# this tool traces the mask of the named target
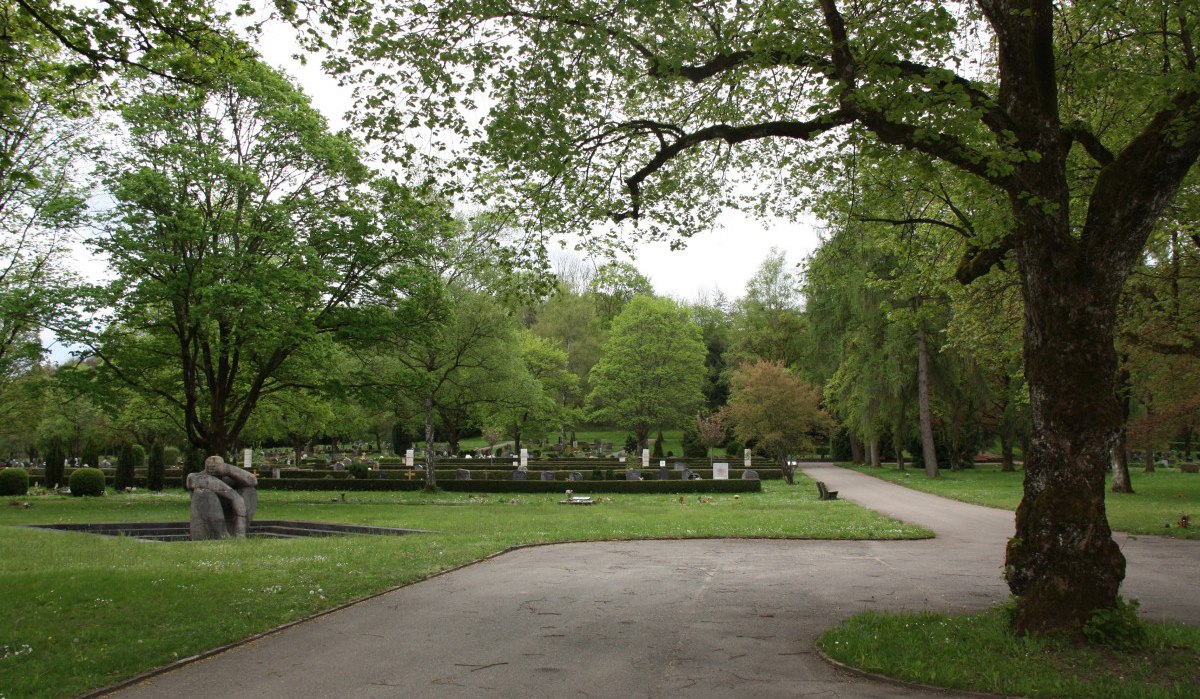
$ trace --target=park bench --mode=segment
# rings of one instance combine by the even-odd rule
[[[837,500],[838,491],[829,491],[824,482],[818,481],[816,483],[819,495],[819,500],[824,501]]]

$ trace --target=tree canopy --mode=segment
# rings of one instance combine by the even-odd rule
[[[703,400],[702,387],[705,374],[704,364],[706,351],[698,328],[672,300],[637,295],[613,321],[610,334],[590,375],[592,390],[588,400],[594,407],[594,418],[634,432],[640,449],[645,449],[651,430],[666,425],[682,425],[696,412]]]
[[[1013,624],[1021,631],[1079,634],[1094,611],[1114,607],[1125,566],[1105,519],[1103,494],[1110,447],[1122,421],[1115,396],[1116,355],[1113,344],[1118,299],[1152,229],[1200,156],[1200,90],[1191,31],[1200,9],[1175,0],[1063,5],[1047,0],[988,0],[888,5],[818,0],[784,2],[632,5],[614,2],[443,0],[429,3],[349,3],[349,38],[329,65],[360,86],[356,120],[372,137],[391,138],[415,122],[433,127],[444,141],[468,139],[467,171],[505,173],[505,191],[488,193],[495,204],[529,216],[543,231],[599,222],[640,222],[642,236],[688,235],[704,227],[723,205],[745,203],[741,181],[759,182],[757,202],[786,214],[804,203],[815,174],[844,162],[842,144],[865,140],[878,145],[879,163],[903,150],[956,169],[1007,206],[1008,226],[966,228],[956,277],[969,283],[1012,254],[1017,266],[1025,304],[1024,354],[1034,428],[1026,463],[1026,490],[1005,565],[1010,586],[1019,599]],[[488,99],[483,120],[467,119],[460,106],[480,104]]]

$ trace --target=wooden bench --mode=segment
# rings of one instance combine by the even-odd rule
[[[819,495],[819,500],[824,501],[837,500],[838,491],[829,491],[824,482],[818,481],[816,483]]]

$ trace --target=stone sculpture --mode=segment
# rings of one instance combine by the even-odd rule
[[[225,463],[222,457],[215,455],[207,458],[204,465],[204,471],[190,474],[186,480],[186,489],[191,492],[190,537],[192,541],[227,538],[245,538],[247,529],[255,513],[257,501],[257,478],[251,473],[241,468]]]

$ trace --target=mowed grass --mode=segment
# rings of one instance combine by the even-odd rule
[[[391,493],[341,493],[262,491],[258,512],[261,519],[296,519],[433,530],[437,533],[393,537],[353,536],[305,539],[167,543],[25,528],[18,525],[38,523],[149,521],[184,521],[188,515],[188,498],[183,492],[114,494],[101,498],[73,498],[50,494],[4,500],[0,507],[0,698],[65,697],[110,684],[139,673],[399,585],[410,583],[518,545],[609,539],[742,537],[847,539],[924,537],[931,532],[886,518],[845,502],[817,502],[812,482],[800,477],[796,486],[767,482],[761,494],[698,496],[611,495],[593,507],[559,506],[560,495],[495,495]]]
[[[1052,639],[1017,637],[1009,631],[1004,610],[996,609],[973,615],[862,613],[823,633],[817,645],[832,658],[860,669],[908,681],[962,690],[985,691],[1005,696],[1052,697],[1059,699],[1186,699],[1200,696],[1200,629],[1174,624],[1148,624],[1145,644],[1137,650],[1124,652]]]
[[[1134,494],[1111,493],[1111,479],[1106,486],[1106,509],[1110,525],[1114,530],[1138,534],[1153,534],[1185,539],[1200,539],[1200,474],[1182,473],[1175,469],[1160,469],[1148,474],[1135,468],[1131,475]],[[922,470],[910,468],[900,472],[892,463],[880,468],[842,464],[860,472],[926,492],[962,501],[1015,511],[1022,497],[1024,471],[1004,472],[996,465],[981,465],[959,471],[942,470],[938,478],[928,479]],[[1182,514],[1190,515],[1191,525],[1186,528],[1179,526]]]

